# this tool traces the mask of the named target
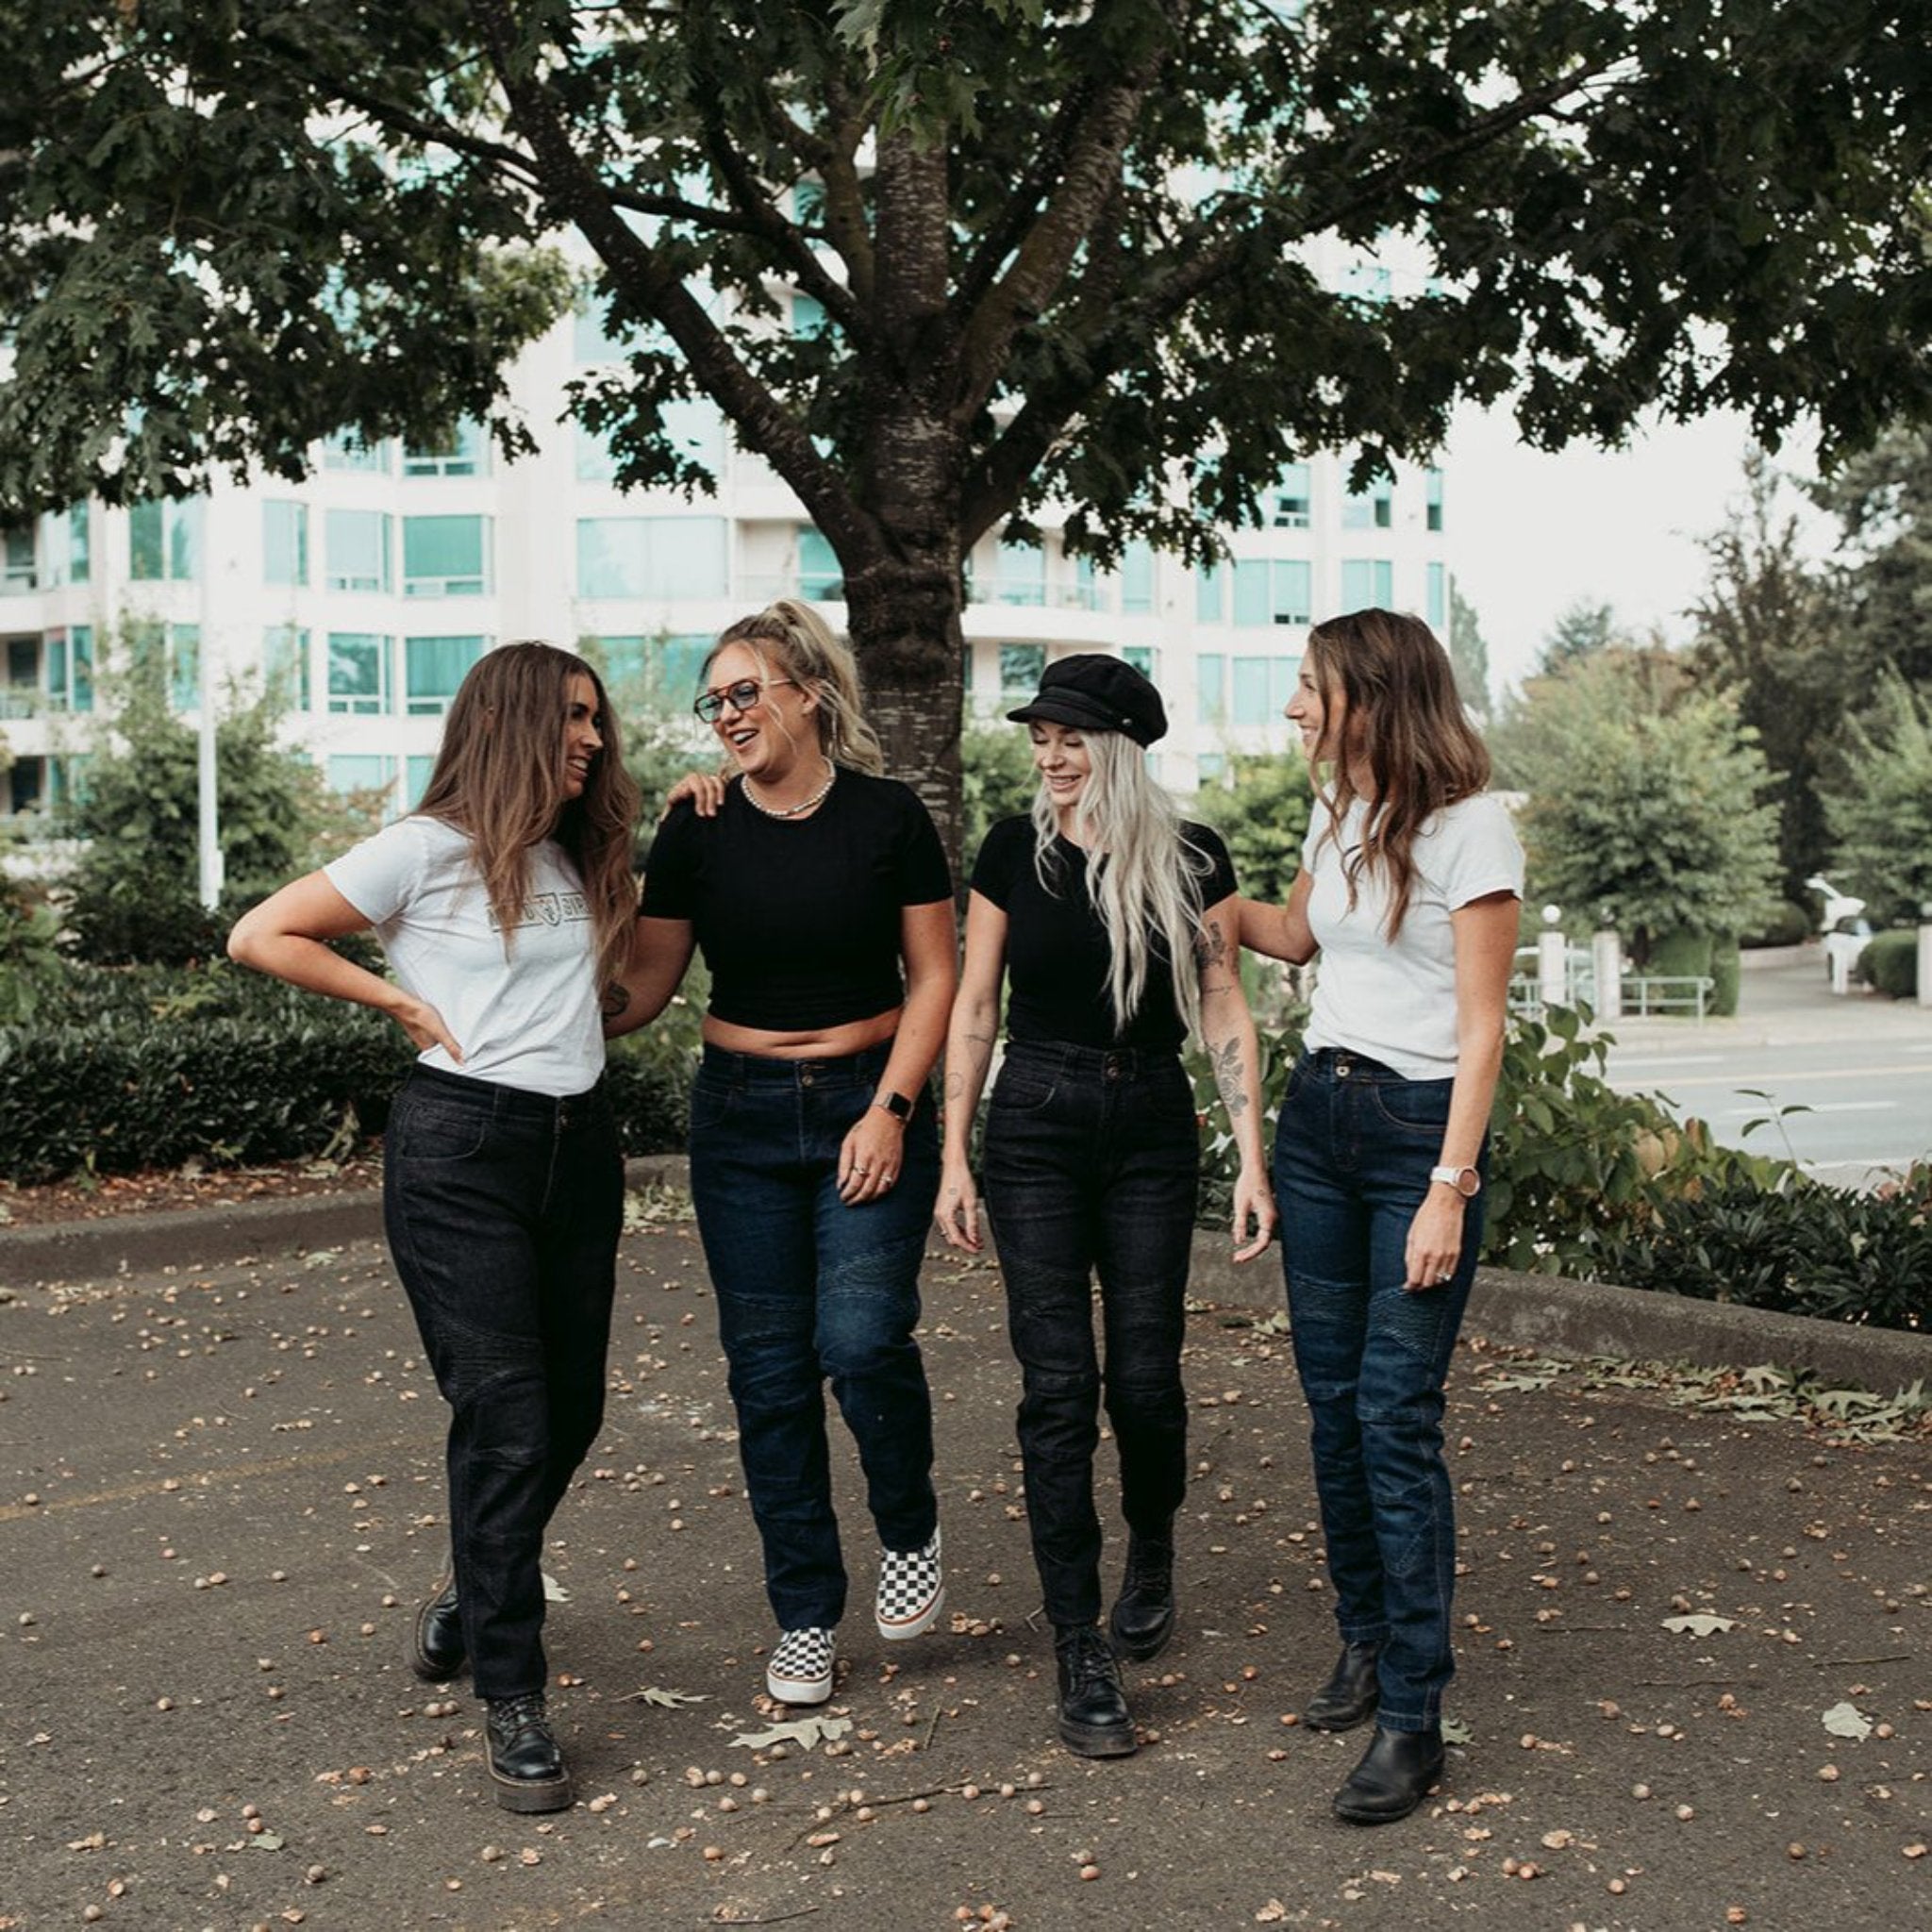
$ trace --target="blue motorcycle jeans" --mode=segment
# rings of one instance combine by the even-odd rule
[[[394,1101],[384,1140],[384,1212],[389,1243],[440,1391],[451,1409],[446,1447],[451,1541],[462,1626],[477,1695],[493,1700],[542,1690],[546,1681],[541,1556],[545,1526],[601,1427],[624,1182],[617,1131],[601,1085],[575,1097],[546,1096],[418,1065]]]
[[[1456,1555],[1453,1491],[1442,1456],[1443,1386],[1474,1275],[1483,1225],[1483,1195],[1465,1204],[1461,1255],[1450,1282],[1413,1291],[1406,1288],[1406,1239],[1441,1154],[1453,1080],[1410,1080],[1374,1060],[1341,1049],[1306,1054],[1291,1071],[1277,1126],[1274,1169],[1293,1350],[1310,1417],[1314,1473],[1341,1640],[1380,1644],[1378,1724],[1397,1732],[1433,1729],[1454,1668],[1450,1624]]]
[[[1122,1511],[1132,1533],[1167,1540],[1186,1489],[1187,1406],[1180,1367],[1199,1158],[1198,1124],[1191,1089],[1177,1055],[1011,1041],[994,1084],[984,1135],[984,1191],[1008,1299],[1008,1331],[1024,1384],[1017,1420],[1031,1539],[1047,1618],[1056,1625],[1094,1624],[1100,1615],[1102,1531],[1094,1500],[1093,1469],[1103,1403],[1118,1446]],[[1098,1275],[1105,1367],[1096,1345],[1092,1283]]]
[[[930,1394],[915,1333],[921,1312],[919,1275],[939,1178],[937,1122],[929,1096],[922,1091],[905,1128],[898,1180],[878,1199],[849,1206],[838,1196],[841,1144],[878,1091],[891,1048],[886,1042],[840,1058],[799,1061],[706,1047],[691,1093],[690,1141],[691,1194],[718,1308],[750,1506],[762,1541],[768,1600],[782,1630],[839,1624],[848,1591],[832,1496],[824,1391],[826,1381],[856,1442],[878,1540],[889,1550],[913,1550],[929,1542],[937,1527]]]

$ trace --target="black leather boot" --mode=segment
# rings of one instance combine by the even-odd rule
[[[1371,1825],[1392,1822],[1410,1814],[1440,1777],[1445,1757],[1440,1727],[1419,1732],[1398,1732],[1377,1725],[1365,1756],[1334,1798],[1333,1807],[1338,1818],[1355,1824]]]
[[[1380,1645],[1373,1642],[1346,1643],[1327,1682],[1310,1699],[1302,1711],[1303,1722],[1314,1730],[1343,1731],[1360,1724],[1376,1709],[1379,1697],[1377,1665]]]
[[[1161,1538],[1130,1536],[1121,1592],[1110,1614],[1108,1628],[1116,1654],[1124,1660],[1144,1661],[1159,1654],[1172,1638],[1175,1616],[1174,1583],[1174,1546],[1170,1534]]]
[[[520,1813],[548,1812],[568,1807],[575,1798],[572,1778],[548,1720],[541,1691],[487,1701],[490,1771],[500,1807]]]
[[[453,1577],[445,1581],[420,1607],[414,1624],[410,1662],[414,1676],[425,1682],[443,1682],[459,1673],[466,1660],[466,1648],[460,1620],[457,1587]]]
[[[1059,1689],[1058,1732],[1063,1741],[1075,1755],[1096,1757],[1132,1755],[1139,1745],[1120,1678],[1118,1661],[1097,1624],[1056,1626],[1056,1644]]]

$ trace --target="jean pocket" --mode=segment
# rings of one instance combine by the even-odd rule
[[[1051,1105],[1058,1091],[1058,1080],[1054,1075],[1031,1065],[1021,1065],[1009,1059],[1004,1062],[995,1079],[991,1104],[993,1108],[1011,1114],[1021,1115],[1042,1112]]]
[[[473,1158],[483,1150],[491,1130],[491,1116],[486,1112],[464,1108],[446,1108],[420,1102],[404,1105],[393,1113],[388,1132],[398,1157],[408,1160],[454,1162]]]
[[[689,1105],[689,1128],[693,1135],[713,1130],[723,1124],[732,1110],[735,1091],[728,1084],[708,1082],[701,1078],[691,1088]]]
[[[1440,1136],[1445,1127],[1449,1114],[1453,1079],[1376,1082],[1368,1088],[1377,1113],[1388,1125],[1404,1132]]]

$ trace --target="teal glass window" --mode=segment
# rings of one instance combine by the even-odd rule
[[[392,590],[391,518],[387,513],[371,510],[329,508],[325,521],[326,587],[333,591],[389,592]]]
[[[1226,658],[1222,653],[1202,653],[1196,657],[1196,689],[1197,717],[1202,722],[1224,722],[1226,715]]]
[[[1152,547],[1143,541],[1136,540],[1124,545],[1120,567],[1122,610],[1125,613],[1149,613],[1155,609],[1155,564]]]
[[[1438,561],[1425,565],[1425,622],[1441,635],[1445,629],[1448,620],[1447,568]]]
[[[198,625],[171,625],[166,630],[167,671],[170,703],[175,710],[183,712],[199,709],[200,701],[201,641]]]
[[[1275,486],[1272,521],[1276,528],[1308,528],[1311,519],[1312,487],[1310,467],[1306,462],[1284,465]]]
[[[442,715],[466,674],[484,653],[487,641],[481,635],[404,638],[404,708],[408,715]]]
[[[381,791],[392,794],[383,800],[385,819],[393,814],[393,789],[395,777],[395,760],[391,756],[366,754],[335,754],[328,757],[325,767],[327,782],[331,790],[343,794],[368,793]]]
[[[406,477],[476,476],[488,473],[489,445],[481,425],[465,418],[442,435],[419,445],[407,446],[404,453],[404,474]]]
[[[435,756],[411,754],[405,759],[405,810],[414,810],[421,802],[433,774],[435,763]]]
[[[842,598],[844,590],[841,568],[830,542],[814,525],[802,525],[798,531],[798,595],[808,600],[833,600]]]
[[[827,328],[827,316],[824,306],[814,297],[801,293],[793,293],[791,304],[792,335],[801,339],[812,339],[824,335]]]
[[[130,575],[141,581],[192,581],[199,575],[203,530],[204,499],[192,498],[182,501],[148,501],[130,506]]]
[[[1224,620],[1227,572],[1219,562],[1204,566],[1196,575],[1196,621],[1203,624],[1222,624]]]
[[[1391,608],[1393,602],[1393,563],[1389,560],[1351,559],[1341,563],[1341,601],[1344,611],[1352,611],[1371,608]]]
[[[390,710],[390,665],[392,639],[381,634],[332,632],[327,637],[327,709],[334,714],[380,714]]]
[[[1046,599],[1046,558],[1044,549],[1039,543],[1001,541],[998,553],[995,602],[1011,606],[1044,606]]]
[[[408,597],[479,596],[491,589],[491,519],[478,515],[407,516],[403,519],[404,592]]]
[[[353,432],[343,430],[327,439],[323,445],[323,467],[329,472],[391,475],[392,471],[391,444],[384,440],[372,444],[364,441]]]
[[[1425,475],[1425,525],[1430,532],[1441,532],[1444,527],[1444,481],[1442,470],[1433,467]]]
[[[577,520],[578,594],[586,598],[677,600],[723,598],[728,592],[728,526],[723,518],[595,518]]]
[[[303,503],[274,499],[263,502],[263,582],[273,586],[303,587],[308,584],[308,509]]]
[[[1123,648],[1121,654],[1122,659],[1152,681],[1155,676],[1155,652],[1152,646],[1131,645]]]
[[[999,646],[1000,689],[1003,696],[1030,697],[1037,691],[1046,662],[1046,651],[1043,645],[1008,643]]]
[[[1221,783],[1225,779],[1227,769],[1227,758],[1224,752],[1202,752],[1197,756],[1196,764],[1199,782],[1204,785]]]
[[[0,592],[7,594],[25,594],[38,589],[39,581],[35,528],[31,524],[9,526],[0,538]]]
[[[1386,529],[1392,527],[1392,484],[1385,477],[1379,479],[1366,491],[1349,493],[1343,502],[1341,526],[1347,530]]]

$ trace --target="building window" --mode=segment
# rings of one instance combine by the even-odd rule
[[[1431,562],[1425,566],[1425,621],[1441,635],[1445,631],[1448,620],[1447,576],[1446,566],[1439,562]]]
[[[1000,644],[999,649],[1000,690],[1003,696],[1029,697],[1037,691],[1046,662],[1046,654],[1044,645],[1020,644]]]
[[[308,583],[308,513],[307,506],[294,501],[270,500],[263,503],[263,581],[272,586],[306,587]]]
[[[130,548],[130,574],[134,579],[144,581],[190,581],[199,576],[204,521],[205,499],[192,498],[182,501],[151,501],[134,504],[129,510]]]
[[[332,591],[390,592],[392,589],[391,528],[391,519],[386,512],[330,508],[325,514],[326,587]]]
[[[1103,608],[1102,591],[1091,557],[1081,556],[1073,559],[1074,581],[1070,594],[1071,608],[1085,610],[1097,610]]]
[[[793,192],[793,219],[801,226],[822,225],[824,216],[824,194],[822,183],[815,179],[807,178],[796,183]]]
[[[575,426],[575,472],[578,481],[610,483],[615,477],[615,458],[604,435],[578,422]]]
[[[1044,606],[1046,599],[1046,555],[1041,543],[1003,540],[999,546],[993,602],[1013,606]]]
[[[47,633],[44,658],[47,708],[54,711],[90,712],[93,709],[92,631],[89,625],[75,625],[66,630]]]
[[[312,691],[309,660],[309,630],[291,625],[278,625],[264,628],[262,657],[265,680],[275,700],[291,711],[306,714],[312,708]]]
[[[405,786],[404,808],[406,811],[413,811],[420,805],[434,771],[435,756],[411,754],[405,758]]]
[[[1312,609],[1312,565],[1307,561],[1295,559],[1242,559],[1235,567],[1234,624],[1243,626],[1308,624]]]
[[[334,472],[390,475],[392,471],[391,445],[386,441],[379,441],[372,445],[354,433],[344,431],[331,437],[323,443],[323,468]]]
[[[52,589],[67,584],[86,584],[90,578],[89,530],[89,506],[84,500],[63,510],[44,513],[39,521],[40,586]]]
[[[1444,481],[1442,470],[1433,467],[1425,475],[1425,526],[1429,532],[1441,532],[1444,527],[1444,506],[1443,502]]]
[[[802,339],[815,339],[826,333],[827,316],[824,306],[816,298],[801,293],[793,293],[791,304],[792,336]]]
[[[380,714],[390,710],[390,664],[392,639],[381,634],[329,632],[327,641],[327,708],[330,713]]]
[[[8,527],[0,542],[0,591],[7,594],[24,594],[35,591],[39,585],[34,527],[30,524]]]
[[[1197,756],[1196,762],[1198,780],[1203,785],[1223,783],[1226,777],[1227,760],[1225,754],[1219,752],[1203,752]]]
[[[335,754],[326,759],[326,779],[331,790],[343,794],[389,793],[382,801],[385,819],[392,814],[396,759],[390,756],[360,754]]]
[[[1130,645],[1123,648],[1121,654],[1123,660],[1152,681],[1155,676],[1155,652],[1152,646]]]
[[[1155,608],[1155,561],[1151,546],[1143,541],[1136,540],[1124,545],[1120,567],[1121,590],[1121,608],[1124,613],[1151,613]]]
[[[1341,567],[1341,601],[1344,610],[1351,611],[1373,608],[1390,608],[1393,604],[1393,565],[1391,560],[1343,560]]]
[[[1275,486],[1273,513],[1274,526],[1280,528],[1307,528],[1311,520],[1311,472],[1307,462],[1285,465]]]
[[[728,590],[726,522],[721,518],[607,518],[577,520],[578,594],[586,598],[678,600],[724,597]]]
[[[1225,692],[1225,657],[1219,653],[1202,653],[1196,658],[1196,683],[1197,715],[1200,722],[1224,722],[1226,708]]]
[[[171,707],[177,712],[198,710],[200,703],[200,633],[198,625],[160,624],[148,620],[134,625],[136,653],[146,655],[158,648],[163,652],[164,678]]]
[[[403,471],[406,477],[475,476],[488,473],[488,445],[481,425],[464,419],[445,434],[420,444],[405,447]]]
[[[491,525],[488,517],[471,516],[408,516],[403,519],[404,592],[408,597],[474,596],[486,594],[491,587]]]
[[[705,662],[717,644],[713,633],[659,634],[653,636],[605,636],[596,641],[607,683],[641,693],[648,703],[667,709],[678,716],[699,692]]]
[[[69,546],[69,581],[77,586],[91,581],[91,506],[84,500],[72,505],[66,514],[66,525]]]
[[[798,558],[798,595],[807,600],[841,600],[844,593],[842,572],[831,543],[814,525],[801,525],[797,534]]]
[[[1225,596],[1225,573],[1221,563],[1212,563],[1203,567],[1196,575],[1196,619],[1197,623],[1219,625],[1224,621]]]
[[[1266,657],[1237,657],[1232,663],[1232,722],[1238,725],[1263,725],[1280,717],[1293,691],[1300,663],[1299,657],[1270,656]]]
[[[1350,491],[1344,500],[1341,525],[1346,530],[1385,529],[1392,528],[1392,482],[1383,476],[1363,492]]]
[[[466,674],[484,653],[487,640],[480,636],[406,637],[404,641],[405,711],[410,715],[442,715]]]

